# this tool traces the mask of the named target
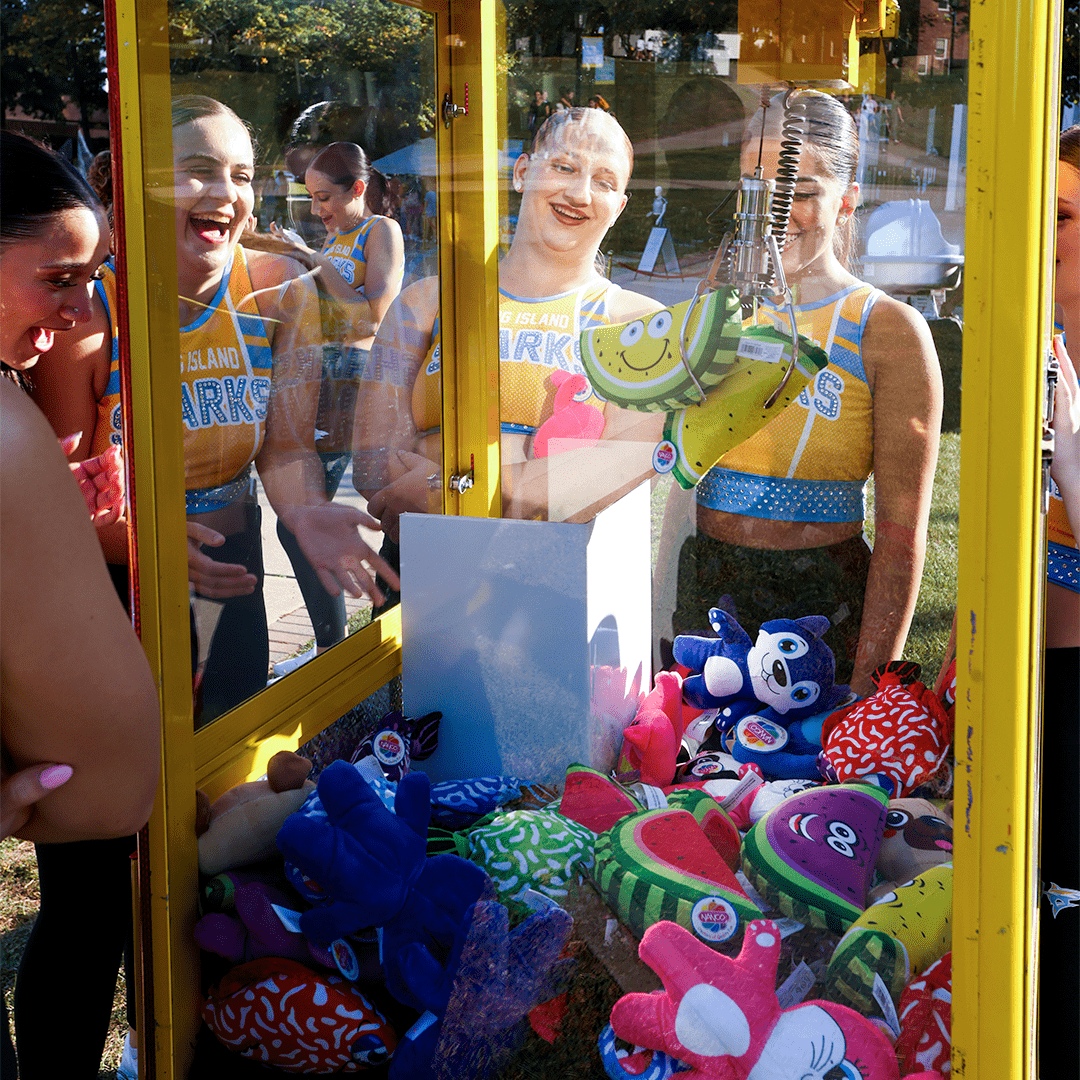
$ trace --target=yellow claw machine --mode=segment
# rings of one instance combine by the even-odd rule
[[[620,737],[681,635],[721,622],[825,615],[837,682],[867,697],[877,665],[903,657],[932,685],[955,633],[953,752],[936,788],[895,783],[867,797],[884,816],[889,795],[926,794],[951,822],[955,894],[936,953],[904,958],[908,981],[951,950],[951,1032],[934,1051],[904,1027],[903,979],[846,999],[828,969],[846,920],[776,906],[783,946],[758,925],[744,947],[782,956],[789,979],[772,1022],[744,1016],[734,958],[761,889],[683,914],[684,932],[718,947],[685,985],[636,957],[639,931],[682,910],[650,899],[637,927],[597,873],[573,889],[579,980],[564,1007],[469,1076],[672,1075],[658,1052],[680,1050],[701,1076],[900,1077],[930,1067],[967,1078],[1035,1077],[1043,538],[1043,369],[1050,345],[1060,3],[753,0],[695,6],[535,4],[525,0],[272,0],[218,4],[196,0],[116,0],[108,8],[120,306],[118,336],[134,518],[133,575],[139,630],[160,687],[164,728],[161,790],[139,846],[140,1076],[215,1076],[225,1052],[202,1026],[212,967],[195,943],[200,897],[196,788],[210,799],[265,774],[274,754],[306,747],[323,775],[402,695],[404,712],[444,711],[433,780],[465,780],[473,763],[561,790],[575,761],[603,777],[618,765]],[[696,365],[709,319],[735,333],[725,364],[771,363],[756,425],[728,424]],[[598,1042],[611,1005],[627,990],[658,990],[650,1020],[618,1023],[603,1062]],[[636,612],[604,623],[591,595],[635,544],[642,556],[613,588]],[[654,347],[687,375],[676,392],[639,406]],[[830,1046],[793,1072],[812,1000]],[[582,688],[534,661],[541,650],[583,664]],[[659,783],[617,797],[655,815],[670,804]],[[761,434],[785,406],[791,446],[762,450]],[[522,888],[546,909],[553,897],[526,861]],[[754,731],[757,751],[796,737],[776,723]],[[456,1076],[444,1046],[418,1075]],[[498,621],[484,614],[504,593],[523,607]],[[833,853],[856,843],[847,824],[830,822]],[[248,1043],[234,1067],[281,1058]],[[513,716],[515,693],[529,699],[530,735]],[[346,144],[365,149],[359,166],[330,152]],[[467,695],[482,683],[490,724]],[[792,385],[776,404],[785,355]]]

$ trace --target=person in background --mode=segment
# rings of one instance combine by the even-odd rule
[[[434,244],[438,243],[438,197],[434,179],[430,179],[427,183],[423,199],[423,242]]]
[[[1080,1003],[1080,909],[1073,907],[1058,911],[1049,892],[1052,888],[1080,889],[1080,548],[1080,399],[1075,362],[1069,357],[1080,352],[1080,126],[1072,126],[1060,136],[1057,182],[1057,221],[1054,288],[1056,335],[1053,346],[1060,368],[1054,404],[1053,428],[1055,437],[1050,508],[1047,521],[1048,548],[1046,589],[1041,807],[1042,835],[1040,870],[1044,895],[1040,911],[1040,1054],[1043,1075],[1072,1076],[1080,1074],[1080,1027],[1076,1024]]]
[[[534,100],[529,110],[527,123],[530,136],[534,135],[553,112],[553,106],[549,103],[547,92],[541,88],[537,88],[534,92]]]
[[[160,718],[154,677],[108,574],[88,507],[47,419],[23,391],[24,375],[75,327],[85,327],[92,315],[92,284],[109,250],[109,227],[99,198],[68,162],[30,140],[4,130],[0,135],[0,358],[5,378],[0,378],[0,604],[0,659],[3,669],[0,739],[4,834],[35,842],[39,868],[40,910],[23,955],[14,995],[20,1076],[25,1080],[96,1079],[108,1028],[117,973],[130,925],[129,859],[136,831],[149,819],[160,770]],[[57,972],[70,971],[73,957],[78,957],[79,1004],[65,1013],[62,1036],[57,1033],[56,988]],[[16,1074],[7,1021],[3,1017],[3,1074]]]
[[[321,295],[330,302],[323,304],[322,377],[314,443],[324,469],[326,498],[333,500],[352,453],[353,414],[359,380],[380,322],[401,288],[404,269],[404,245],[400,225],[392,215],[396,209],[395,185],[371,165],[363,149],[357,144],[339,141],[320,150],[306,169],[305,182],[311,201],[311,213],[320,220],[328,233],[320,252],[302,244],[293,244],[292,255],[314,273]],[[281,677],[346,637],[346,614],[343,594],[328,594],[286,525],[279,518],[277,535],[291,562],[314,629],[315,646],[273,666],[274,676]]]
[[[672,489],[658,559],[658,569],[674,560],[672,535],[687,512],[697,532],[680,545],[674,635],[707,630],[709,608],[723,607],[754,634],[763,621],[824,613],[833,623],[824,638],[836,656],[837,679],[862,695],[874,692],[871,675],[878,665],[901,656],[917,598],[924,560],[943,397],[941,374],[929,328],[919,313],[851,274],[859,144],[855,123],[840,101],[818,91],[802,91],[797,99],[808,115],[783,258],[800,334],[822,343],[830,362],[792,405],[724,457],[697,485],[694,496]],[[776,177],[783,112],[779,95],[746,132],[742,171],[749,176],[760,158],[766,178]],[[872,551],[864,537],[864,488],[871,473],[875,481],[875,537]],[[785,306],[768,298],[758,308],[758,321],[788,332]]]
[[[657,301],[613,284],[597,269],[600,243],[627,203],[626,188],[633,168],[633,149],[623,129],[612,118],[592,110],[577,108],[553,115],[538,132],[530,152],[517,158],[512,183],[521,196],[517,227],[509,251],[499,266],[500,368],[503,515],[510,517],[549,518],[549,458],[536,454],[536,430],[553,415],[558,369],[585,374],[577,350],[581,330],[626,321],[656,311]],[[389,312],[373,347],[371,369],[360,382],[354,438],[353,484],[368,498],[369,512],[379,517],[386,535],[382,554],[393,563],[401,512],[438,512],[440,464],[440,354],[438,278],[427,278],[408,285]],[[578,405],[598,421],[600,449],[574,449],[574,498],[581,511],[562,520],[587,520],[652,473],[651,460],[663,420],[662,414],[631,413],[601,401],[589,389]]]
[[[313,446],[321,370],[318,294],[302,265],[284,255],[245,250],[240,243],[253,211],[254,150],[248,129],[233,111],[216,100],[192,94],[173,102],[174,202],[178,266],[189,581],[193,587],[193,618],[198,632],[196,723],[207,723],[266,687],[269,662],[259,505],[255,496],[253,467],[276,514],[286,522],[328,593],[379,594],[363,562],[370,557],[386,581],[397,577],[360,538],[357,527],[376,523],[353,508],[332,503],[325,495],[322,465]],[[36,391],[56,431],[82,431],[94,449],[122,441],[115,273],[107,272],[91,319],[52,356]]]

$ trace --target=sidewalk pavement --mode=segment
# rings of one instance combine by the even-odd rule
[[[264,593],[269,631],[271,664],[292,656],[303,649],[314,637],[312,625],[291,564],[277,537],[276,525],[277,519],[259,483],[256,493],[263,511],[262,532],[265,575]],[[352,488],[351,464],[346,470],[334,501],[339,504],[353,506],[362,512],[366,511],[366,500]],[[346,595],[346,617],[371,606],[367,597],[356,599]],[[382,542],[382,533],[362,528],[361,534],[366,543],[377,552]]]

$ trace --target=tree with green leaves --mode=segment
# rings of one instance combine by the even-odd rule
[[[0,50],[4,59],[0,69],[0,106],[4,113],[18,107],[31,116],[56,122],[62,121],[65,108],[70,102],[79,109],[79,122],[85,135],[89,134],[91,114],[107,107],[105,48],[104,0],[0,0]]]

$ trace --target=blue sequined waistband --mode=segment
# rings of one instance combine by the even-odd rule
[[[1047,576],[1049,581],[1075,592],[1080,592],[1080,550],[1051,541],[1048,545]]]
[[[506,422],[502,422],[500,426],[502,433],[521,434],[531,436],[536,434],[537,428],[527,425]],[[422,438],[433,434],[437,434],[441,432],[441,427],[434,427],[417,433],[417,438]]]
[[[841,522],[862,521],[865,515],[863,482],[857,481],[791,479],[760,476],[714,467],[697,484],[696,495],[698,504],[714,510],[772,520],[803,522]]]
[[[187,490],[185,493],[186,511],[188,515],[204,513],[222,509],[253,488],[250,463],[236,478],[224,484],[214,487]]]

